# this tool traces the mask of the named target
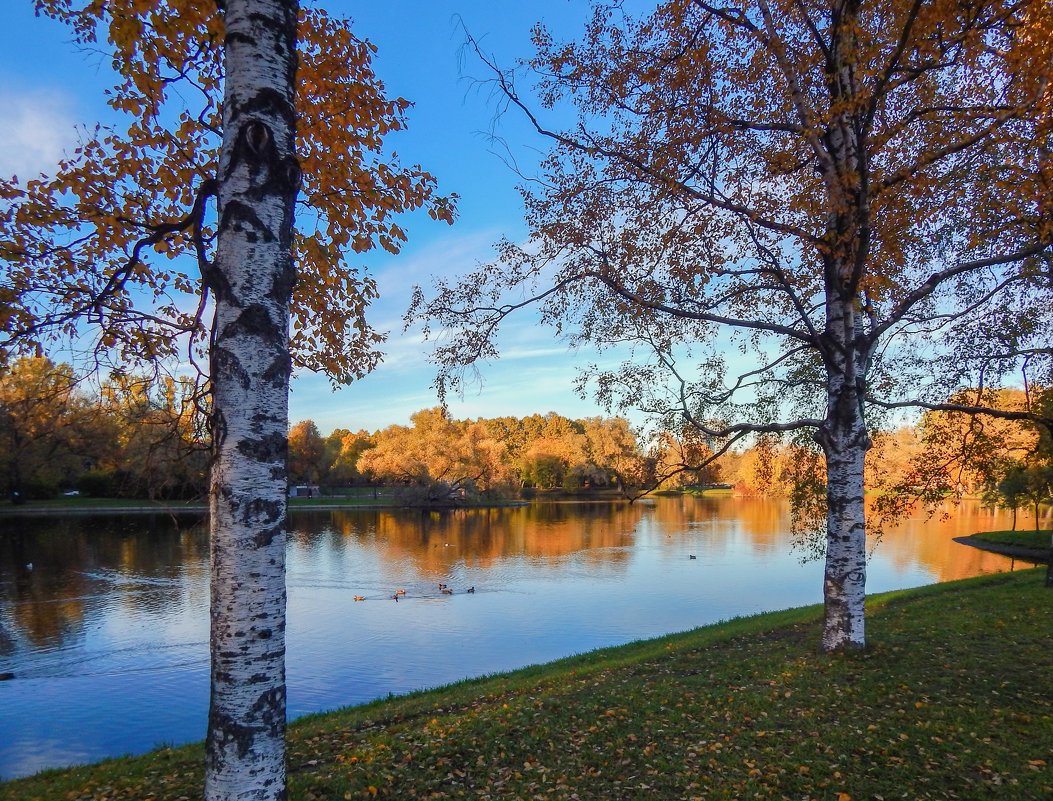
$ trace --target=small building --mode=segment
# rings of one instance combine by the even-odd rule
[[[289,498],[316,498],[321,496],[319,485],[298,485],[289,487]]]

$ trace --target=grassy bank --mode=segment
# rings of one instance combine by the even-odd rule
[[[82,496],[28,501],[18,505],[7,502],[0,505],[0,515],[39,514],[74,514],[84,512],[201,512],[207,510],[207,501],[203,499],[191,500],[154,501],[134,498],[100,498]],[[395,505],[391,497],[374,498],[370,496],[355,497],[289,498],[289,506],[294,509],[320,509],[389,506]]]
[[[154,501],[130,498],[100,498],[80,496],[28,501],[15,505],[8,501],[0,502],[0,517],[7,516],[96,513],[201,513],[207,511],[208,505],[206,500],[180,501]],[[421,508],[416,505],[405,505],[398,496],[388,492],[375,498],[372,494],[353,496],[294,497],[289,499],[289,508],[295,511],[327,511],[360,508]],[[482,501],[436,508],[464,509],[479,508],[497,508],[524,505],[526,501],[514,500]],[[610,496],[576,496],[573,500],[608,500]],[[547,498],[544,500],[565,500],[569,498]]]
[[[0,502],[0,514],[16,515],[26,513],[54,512],[62,514],[89,511],[118,511],[130,509],[162,512],[170,510],[197,510],[205,507],[205,501],[152,501],[144,499],[92,497],[84,496],[64,497],[43,500],[29,500],[19,504],[13,504],[9,501]]]
[[[700,497],[731,497],[736,494],[734,488],[725,488],[708,488],[704,489],[694,488],[662,490],[652,491],[649,495],[657,497],[687,496]]]
[[[819,609],[813,607],[751,618],[442,689],[300,720],[290,730],[290,792],[295,801],[385,798],[638,799],[1047,799],[1053,796],[1053,624],[1053,593],[1042,586],[1042,572],[1030,570],[880,596],[869,601],[869,650],[833,658],[817,654]],[[41,799],[193,799],[201,796],[201,749],[196,745],[0,784],[2,801]]]
[[[1039,531],[1028,530],[981,532],[967,538],[980,543],[988,543],[1041,550],[1049,550],[1052,532],[1048,529]]]

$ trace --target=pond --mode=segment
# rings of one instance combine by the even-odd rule
[[[822,565],[791,551],[786,504],[762,499],[676,497],[625,505],[614,503],[536,503],[526,507],[432,513],[392,510],[293,513],[288,551],[288,695],[290,717],[503,670],[762,611],[821,602]],[[199,520],[137,515],[0,518],[0,670],[16,676],[0,683],[0,777],[7,779],[44,769],[203,738],[208,702],[208,540]],[[1011,560],[955,544],[951,536],[1010,527],[1009,517],[967,503],[942,517],[914,518],[886,533],[869,562],[868,591],[877,592],[1011,569]],[[439,584],[448,584],[455,594],[441,594]]]

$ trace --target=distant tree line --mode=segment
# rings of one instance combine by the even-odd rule
[[[67,491],[99,496],[156,499],[187,499],[203,495],[207,489],[208,448],[200,397],[192,381],[163,376],[113,375],[93,390],[84,386],[68,365],[56,364],[45,357],[17,359],[0,376],[0,478],[6,496],[16,500],[50,498]]]
[[[364,483],[380,483],[422,488],[427,499],[438,500],[444,497],[481,495],[502,497],[519,494],[524,490],[640,489],[656,479],[671,442],[647,446],[624,418],[591,417],[576,420],[554,413],[455,421],[441,406],[414,413],[409,426],[393,425],[374,433],[338,429],[324,439],[312,421],[301,422],[290,430],[290,477],[293,482],[337,487]],[[715,467],[692,480],[713,480],[717,473]]]
[[[374,433],[339,429],[324,438],[313,421],[302,421],[290,431],[290,474],[294,482],[336,487],[360,484],[397,484],[428,489],[433,496],[451,492],[517,496],[524,490],[617,489],[628,493],[656,486],[673,489],[731,486],[739,494],[790,497],[824,481],[821,453],[813,441],[767,435],[756,437],[748,447],[729,451],[700,471],[679,470],[679,465],[704,462],[711,451],[692,428],[643,437],[623,417],[573,419],[556,414],[455,421],[439,407],[413,414],[410,426],[394,425]],[[982,497],[988,504],[1014,510],[1031,504],[1038,522],[1039,505],[1053,503],[1053,449],[1047,429],[1027,422],[931,410],[916,423],[876,433],[874,446],[867,456],[868,489],[876,491],[879,511],[888,518],[903,513],[910,504],[966,495]],[[1011,412],[1029,403],[1024,390],[985,390],[983,403]],[[1053,402],[1052,393],[1036,390],[1047,402]],[[948,402],[967,400],[955,395]]]
[[[357,486],[397,486],[424,503],[475,497],[516,497],[535,491],[610,490],[633,494],[657,485],[670,490],[730,485],[741,495],[791,496],[806,484],[823,482],[821,454],[813,441],[765,435],[755,438],[749,446],[728,452],[701,471],[680,471],[679,465],[704,462],[710,452],[704,440],[691,427],[644,436],[622,417],[569,418],[556,413],[455,420],[439,406],[412,414],[410,425],[392,425],[375,432],[339,428],[324,436],[312,420],[299,421],[289,432],[289,484],[321,486],[326,493]],[[163,376],[112,375],[98,386],[85,387],[69,366],[43,358],[22,358],[0,375],[0,468],[6,496],[37,500],[75,491],[86,495],[154,499],[192,499],[207,491],[208,439],[201,400],[192,381]],[[918,423],[878,433],[867,459],[868,488],[878,491],[882,511],[894,515],[917,499],[932,501],[955,495],[981,496],[989,504],[1014,511],[1031,507],[1038,522],[1040,505],[1053,502],[1053,447],[1046,429],[1025,422],[947,412],[927,412]],[[983,403],[1011,411],[1027,402],[1024,390],[987,390]],[[954,395],[949,402],[972,400]]]

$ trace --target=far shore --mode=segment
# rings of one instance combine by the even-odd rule
[[[195,514],[208,514],[208,503],[200,501],[152,501],[129,499],[93,498],[82,497],[27,502],[16,505],[9,502],[0,504],[0,517],[83,515],[129,514],[165,514],[172,515]],[[394,498],[344,497],[290,498],[289,508],[290,512],[389,509],[422,509],[433,511],[464,509],[483,509],[516,507],[528,505],[533,499],[564,503],[600,502],[626,499],[608,494],[582,495],[539,495],[531,499],[514,499],[459,505],[439,505],[425,507],[399,504]]]
[[[525,506],[535,501],[570,503],[621,502],[630,500],[619,492],[612,490],[574,491],[548,490],[534,491],[529,497],[476,503],[424,506],[401,504],[390,494],[392,489],[386,488],[379,498],[370,495],[350,496],[327,495],[315,498],[289,497],[289,511],[336,511],[354,509],[422,509],[428,511],[440,511],[460,509],[489,509]],[[0,517],[123,514],[208,514],[208,504],[205,500],[183,501],[153,501],[137,499],[78,497],[32,500],[16,505],[8,501],[0,502]],[[642,497],[655,497],[690,494],[696,496],[727,496],[733,494],[732,490],[723,488],[707,488],[700,491],[659,491]]]

